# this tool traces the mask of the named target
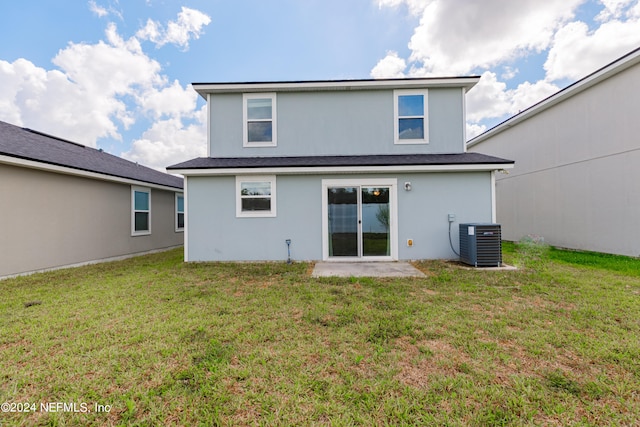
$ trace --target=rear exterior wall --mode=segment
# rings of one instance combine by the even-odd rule
[[[427,124],[429,139],[429,144],[394,144],[394,90],[366,90],[335,92],[277,92],[276,104],[277,147],[243,147],[243,97],[241,93],[212,95],[209,102],[210,144],[210,157],[286,156],[346,155],[456,153],[465,152],[464,92],[463,88],[436,88],[428,90]]]
[[[277,216],[273,218],[236,218],[235,176],[218,177],[192,176],[185,178],[188,191],[186,261],[230,261],[287,260],[286,239],[291,239],[291,255],[294,260],[323,260],[322,241],[322,179],[349,179],[355,181],[362,179],[397,179],[397,192],[398,258],[403,260],[418,259],[451,259],[456,257],[450,248],[448,230],[448,213],[456,214],[456,222],[451,229],[454,248],[458,250],[458,222],[492,222],[491,172],[455,172],[449,173],[425,173],[349,175],[281,175],[276,177]],[[404,191],[404,182],[411,182],[412,191]],[[407,247],[407,239],[414,239],[413,247]]]

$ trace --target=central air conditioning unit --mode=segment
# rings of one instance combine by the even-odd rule
[[[477,267],[498,267],[502,264],[501,241],[501,228],[500,224],[471,223],[459,224],[460,252],[461,261],[467,264]]]

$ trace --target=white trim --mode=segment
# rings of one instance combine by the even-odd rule
[[[352,262],[357,261],[361,262],[374,261],[394,261],[398,260],[398,212],[397,189],[397,178],[369,179],[359,179],[322,179],[322,193],[321,197],[322,203],[322,247],[323,261],[342,262]],[[328,214],[328,193],[327,191],[329,187],[362,187],[369,186],[389,187],[390,219],[390,256],[362,257],[329,257]],[[359,205],[361,205],[360,200],[361,195],[358,195]]]
[[[180,212],[178,212],[178,198],[182,196],[183,202],[183,210],[181,213],[183,214],[183,222],[184,224],[185,215],[184,206],[185,208],[184,201],[185,203],[184,193],[178,192],[177,193],[176,191],[174,201],[175,199],[175,206],[174,204],[175,209],[174,212],[175,232],[184,232],[185,229],[184,226],[181,228],[179,228],[178,221],[178,215]]]
[[[399,145],[422,144],[429,144],[429,130],[430,124],[428,116],[428,89],[416,90],[402,89],[404,90],[394,90],[394,144]],[[400,139],[399,134],[399,120],[400,118],[398,108],[398,98],[401,96],[411,96],[416,95],[423,96],[423,115],[419,116],[402,116],[402,118],[419,118],[423,120],[423,131],[424,133],[423,138],[415,139]]]
[[[236,178],[235,194],[236,202],[236,218],[276,217],[276,211],[277,213],[276,204],[276,176],[274,175],[265,176],[243,175],[237,175]],[[271,187],[270,204],[270,211],[243,211],[242,207],[241,184],[247,182],[269,182]]]
[[[496,171],[491,171],[491,199],[492,219],[492,223],[496,223],[497,221],[497,206],[496,201],[497,203],[496,196],[496,176],[495,178]]]
[[[462,133],[463,137],[462,140],[463,152],[466,153],[467,151],[467,145],[466,140],[467,142],[466,129],[466,94],[464,88],[461,89],[462,93],[462,113],[463,117],[462,124]]]
[[[151,235],[152,231],[152,206],[151,189],[147,187],[131,186],[131,236],[142,236]],[[137,212],[135,208],[135,194],[136,192],[148,194],[148,210],[140,210],[140,212],[148,212],[148,230],[136,231],[135,228],[135,213]]]
[[[383,166],[340,166],[318,167],[277,167],[255,168],[186,169],[176,169],[171,172],[187,176],[207,176],[244,175],[256,175],[275,174],[279,175],[296,174],[344,174],[377,173],[416,172],[453,172],[486,171],[509,169],[514,167],[513,163],[505,164],[475,164],[419,165]]]
[[[251,148],[256,147],[273,147],[277,146],[277,98],[276,93],[243,93],[243,147]],[[272,126],[272,140],[267,142],[252,142],[248,141],[248,123],[249,121],[248,116],[247,101],[253,99],[271,99],[271,106],[272,114],[270,119],[255,119],[250,121],[255,122],[271,122]]]
[[[189,237],[188,204],[188,177],[185,177],[184,180],[184,206],[185,214],[184,219],[185,217],[185,226],[183,238],[184,256],[184,261],[187,262],[189,261],[189,256],[188,245]]]
[[[468,76],[466,77],[442,78],[419,78],[397,79],[363,80],[319,81],[295,82],[266,82],[244,83],[192,83],[192,87],[203,97],[208,93],[227,93],[250,92],[256,93],[263,92],[308,91],[337,91],[360,90],[371,90],[425,88],[443,88],[462,87],[469,90],[480,81],[480,76]]]
[[[207,157],[211,157],[211,125],[212,121],[213,121],[211,116],[212,112],[211,105],[211,94],[207,94],[206,98],[207,114]]]
[[[179,191],[179,188],[157,184],[149,183],[132,179],[118,177],[96,172],[91,172],[64,166],[53,165],[39,161],[23,159],[0,154],[0,163],[8,164],[14,166],[24,167],[38,170],[88,178],[130,185],[139,185],[161,190],[172,191]]]
[[[467,146],[472,147],[511,127],[536,115],[578,94],[603,81],[635,65],[640,62],[640,47],[624,56],[589,75],[569,86],[555,93],[514,116],[513,116],[469,141]]]

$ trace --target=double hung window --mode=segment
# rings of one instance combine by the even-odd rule
[[[244,176],[238,176],[236,179],[236,217],[276,217],[276,180],[275,176],[256,176],[252,177]]]
[[[428,113],[427,91],[398,90],[394,92],[395,132],[395,144],[423,144],[428,143],[428,125],[427,121]]]
[[[276,93],[261,93],[259,94],[243,94],[243,117],[244,121],[243,134],[243,142],[245,147],[262,147],[277,146],[276,107]]]
[[[149,188],[136,187],[132,187],[132,235],[136,236],[139,235],[146,235],[151,234],[151,192]]]
[[[175,199],[176,213],[176,218],[175,225],[176,223],[175,231],[184,231],[184,195],[182,194],[176,193]]]

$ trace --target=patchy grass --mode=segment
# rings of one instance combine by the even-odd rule
[[[517,271],[490,272],[462,269],[454,263],[427,260],[416,264],[428,277],[403,279],[309,278],[310,264],[182,263],[180,250],[127,260],[0,281],[0,403],[37,405],[36,411],[0,413],[0,425],[453,425],[485,426],[490,425],[637,425],[640,415],[640,260],[504,244],[505,262],[523,267]],[[42,411],[41,403],[76,403],[76,411]]]

